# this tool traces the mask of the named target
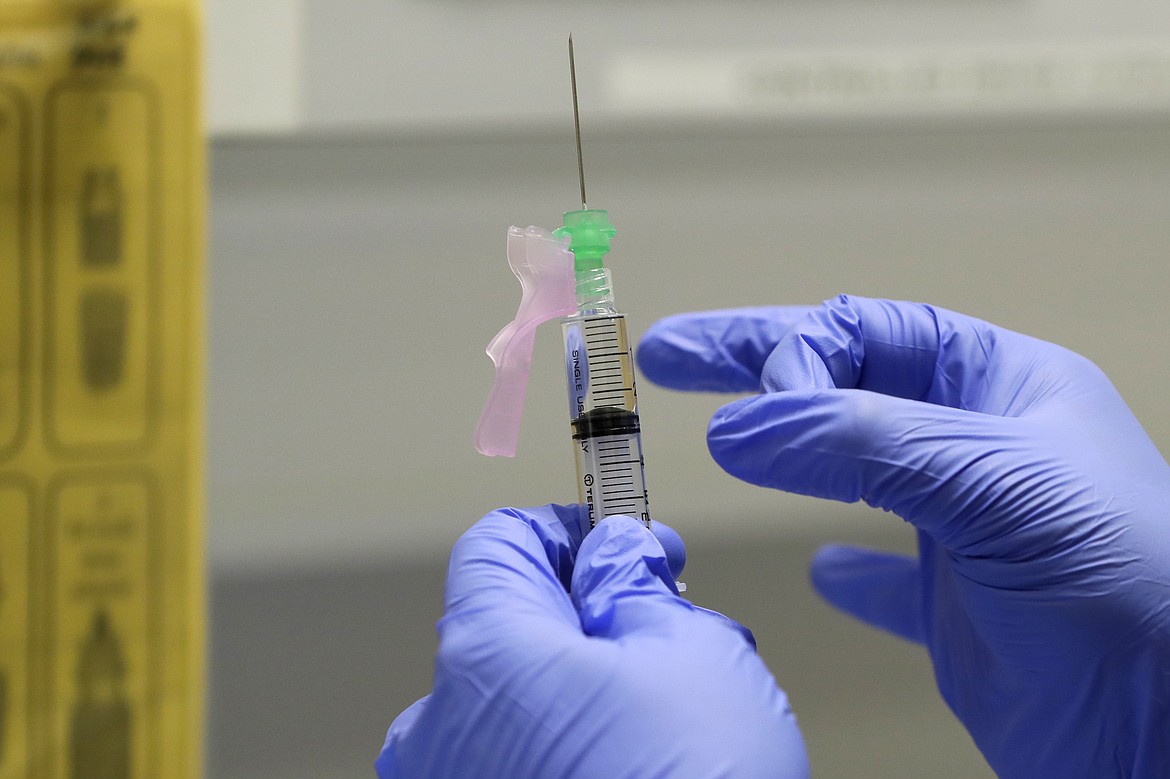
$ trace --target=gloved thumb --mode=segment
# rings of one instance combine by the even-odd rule
[[[837,608],[868,624],[914,642],[924,643],[923,606],[919,564],[917,558],[843,545],[829,545],[820,549],[811,562],[810,575],[813,586],[820,595]]]
[[[653,534],[639,522],[626,516],[611,516],[600,522],[581,543],[574,569],[571,594],[584,631],[593,636],[615,638],[662,622],[676,608],[689,608],[678,594],[663,547]]]

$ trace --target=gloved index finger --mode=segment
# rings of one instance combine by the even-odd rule
[[[801,320],[812,309],[802,306],[778,306],[719,310],[681,314],[662,319],[650,327],[639,343],[636,355],[640,372],[650,381],[670,389],[719,392],[747,392],[760,390],[761,372],[770,353],[793,324]]]
[[[441,632],[457,625],[473,632],[513,631],[520,625],[550,629],[561,627],[580,632],[577,615],[566,590],[579,540],[572,537],[569,527],[576,519],[577,506],[545,506],[531,509],[500,509],[487,515],[461,537],[453,549],[446,583],[445,614],[440,624]]]

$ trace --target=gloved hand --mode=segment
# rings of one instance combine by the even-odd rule
[[[671,317],[650,328],[637,353],[644,376],[670,388],[761,392],[718,409],[709,426],[708,447],[725,470],[747,482],[807,495],[865,503],[897,514],[919,529],[917,559],[834,545],[821,550],[812,562],[812,584],[831,603],[862,620],[928,647],[941,693],[1001,777],[1170,777],[1170,469],[1102,371],[1069,350],[945,310],[911,303],[841,297],[814,309],[753,309]]]
[[[586,779],[760,777],[807,777],[804,746],[785,697],[743,633],[719,615],[694,607],[678,596],[662,545],[638,521],[625,517],[607,517],[581,542],[578,507],[547,506],[533,509],[501,509],[485,516],[457,542],[451,557],[433,691],[394,720],[376,765],[380,779],[500,778],[515,779],[558,777]]]

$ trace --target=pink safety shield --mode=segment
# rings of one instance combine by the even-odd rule
[[[496,334],[485,350],[495,365],[494,382],[475,431],[475,447],[482,455],[511,457],[515,455],[533,353],[535,328],[548,320],[576,313],[574,259],[569,247],[570,237],[557,238],[541,227],[520,228],[513,226],[508,229],[507,246],[508,263],[522,285],[522,296],[515,318]]]

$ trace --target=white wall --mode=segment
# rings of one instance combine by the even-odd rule
[[[339,561],[443,549],[482,512],[499,505],[574,499],[556,328],[540,336],[519,456],[514,460],[483,458],[472,450],[471,433],[492,378],[484,344],[513,315],[520,291],[504,261],[504,232],[509,223],[554,225],[576,195],[574,151],[564,135],[514,133],[493,138],[222,141],[213,144],[210,280],[211,317],[209,510],[212,562],[220,565]],[[592,203],[609,208],[619,231],[611,263],[620,300],[637,334],[658,317],[678,310],[764,303],[814,303],[838,292],[926,300],[1068,345],[1107,369],[1163,451],[1170,451],[1170,372],[1162,336],[1170,323],[1164,299],[1170,284],[1170,133],[1163,122],[1142,123],[891,126],[879,131],[779,131],[772,128],[597,133],[587,147]],[[710,464],[702,438],[715,398],[674,396],[644,384],[640,389],[650,494],[656,515],[690,534],[771,531],[865,513],[746,488]]]

